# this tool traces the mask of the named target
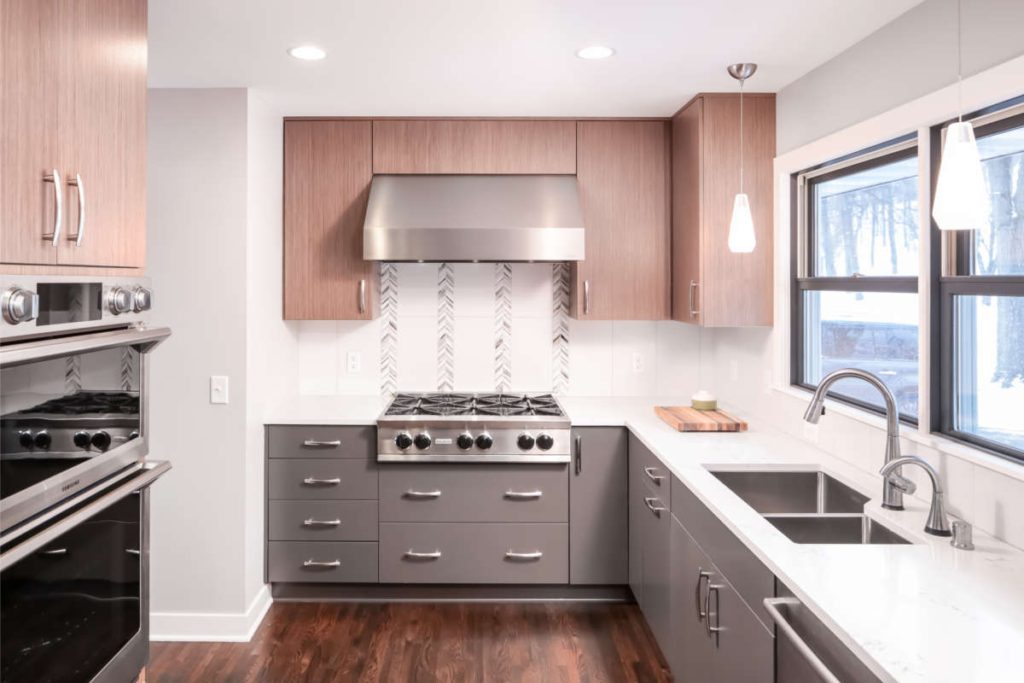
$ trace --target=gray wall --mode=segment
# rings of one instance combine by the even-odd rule
[[[865,39],[781,90],[777,98],[778,152],[784,153],[814,140],[951,84],[956,81],[956,0],[927,0]],[[963,0],[963,74],[967,77],[1024,53],[1024,0]]]

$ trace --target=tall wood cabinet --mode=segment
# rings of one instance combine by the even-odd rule
[[[575,318],[590,320],[666,320],[670,311],[670,169],[669,128],[664,121],[621,121],[581,121],[577,123],[577,175],[586,232],[586,260],[573,265],[573,286],[571,312]]]
[[[362,233],[372,174],[372,122],[368,120],[286,120],[284,127],[284,318],[291,320],[371,319],[377,315],[379,280],[376,263],[363,260]]]
[[[89,266],[141,268],[145,265],[145,194],[147,5],[145,0],[5,0],[0,7],[0,59],[4,89],[0,104],[0,261],[6,266]]]
[[[705,326],[771,326],[773,318],[773,186],[772,169],[775,152],[775,96],[771,94],[744,95],[744,190],[749,196],[758,245],[752,253],[731,253],[726,245],[733,204],[740,183],[739,96],[734,94],[701,94],[684,107],[672,118],[672,319]]]

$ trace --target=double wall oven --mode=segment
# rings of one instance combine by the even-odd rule
[[[148,458],[148,365],[151,351],[171,333],[148,323],[152,297],[148,282],[142,279],[0,276],[0,593],[0,680],[7,682],[133,681],[148,658],[148,528],[149,486],[171,466]]]

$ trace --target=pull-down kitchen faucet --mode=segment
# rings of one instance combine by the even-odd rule
[[[805,421],[816,424],[824,413],[824,399],[830,387],[838,380],[849,378],[861,379],[875,387],[882,395],[885,403],[886,419],[886,437],[885,462],[886,466],[901,457],[899,438],[899,411],[892,393],[880,378],[869,372],[854,368],[834,370],[821,380],[803,417]],[[903,492],[885,477],[883,481],[883,494],[882,507],[895,510],[903,510]],[[900,474],[898,464],[889,471],[897,470],[896,475]]]

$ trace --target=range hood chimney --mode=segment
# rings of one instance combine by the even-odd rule
[[[584,260],[584,229],[576,178],[572,175],[375,175],[372,180],[364,228],[364,258],[371,261],[494,262],[527,261],[558,262]]]

